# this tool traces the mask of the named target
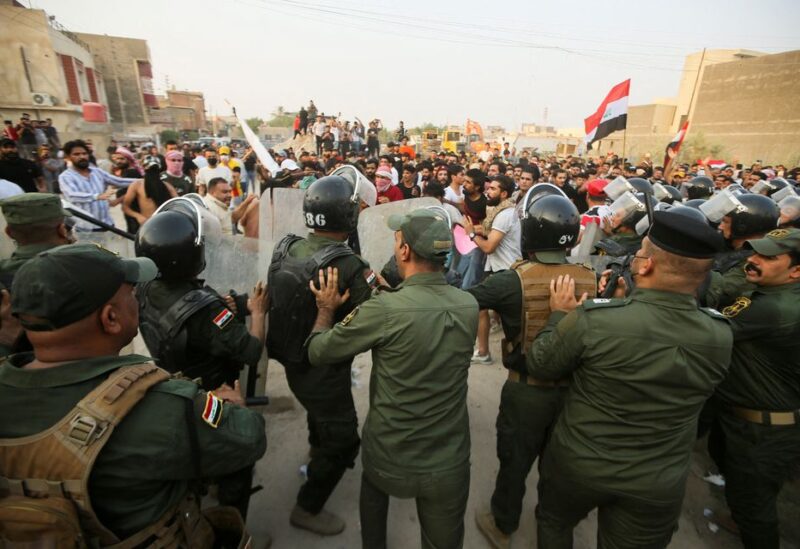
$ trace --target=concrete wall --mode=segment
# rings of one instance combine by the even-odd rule
[[[78,33],[79,38],[89,44],[98,69],[102,74],[109,105],[109,113],[115,128],[124,123],[128,130],[152,129],[147,127],[150,123],[142,95],[137,64],[137,60],[151,61],[147,42],[143,40],[102,35]]]
[[[758,159],[771,163],[800,164],[800,65],[800,50],[706,67],[698,92],[694,117],[691,122],[689,136],[700,131],[704,134],[707,142],[723,145],[726,159],[737,160],[746,164]]]
[[[93,139],[97,148],[104,146],[109,127],[104,124],[91,124],[84,122],[80,106],[67,104],[68,92],[61,62],[57,54],[61,53],[79,59],[86,67],[95,68],[95,63],[90,52],[48,24],[47,15],[43,10],[33,10],[7,5],[0,5],[0,50],[6,54],[0,57],[0,117],[17,122],[24,111],[39,119],[51,118],[61,137],[62,142],[80,137]],[[31,99],[31,91],[46,93],[57,99],[56,106],[35,106]],[[24,49],[30,81],[29,85],[20,48]]]
[[[184,129],[193,129],[198,130],[206,127],[205,106],[203,93],[199,92],[172,90],[167,91],[168,102],[170,106],[190,108],[193,112],[193,119],[190,125],[181,128]]]

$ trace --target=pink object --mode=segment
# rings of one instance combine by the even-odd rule
[[[456,248],[461,255],[466,255],[478,247],[469,237],[461,225],[456,225],[453,230],[454,239]]]

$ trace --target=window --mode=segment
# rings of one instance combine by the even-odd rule
[[[81,103],[80,92],[72,57],[62,54],[58,54],[61,61],[68,94],[68,103],[77,105]]]
[[[91,98],[87,81],[87,77],[85,68],[81,60],[73,59],[75,67],[76,77],[79,89],[81,102],[89,101]]]

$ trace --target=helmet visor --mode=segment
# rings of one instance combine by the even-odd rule
[[[705,215],[707,219],[713,223],[720,223],[724,217],[732,213],[746,211],[746,208],[731,191],[725,189],[714,196],[699,206],[700,211]]]

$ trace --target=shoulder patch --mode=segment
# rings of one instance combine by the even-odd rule
[[[608,308],[621,307],[626,305],[630,302],[628,299],[612,298],[596,298],[584,301],[583,306],[584,310],[590,310],[604,308]]]
[[[771,238],[778,239],[782,239],[787,237],[790,233],[790,231],[786,229],[775,229],[766,234],[766,236]]]
[[[700,307],[699,310],[711,317],[716,319],[723,320],[727,321],[728,317],[719,311],[713,308],[707,307]]]
[[[357,307],[351,311],[346,317],[339,322],[340,325],[345,326],[349,324],[359,311],[359,307]]]
[[[221,330],[225,328],[233,319],[235,315],[227,308],[225,308],[217,314],[213,320],[213,323]]]
[[[163,181],[167,179],[168,177],[166,172],[162,172],[160,176],[160,179]]]
[[[736,316],[742,312],[742,311],[750,306],[751,302],[749,298],[741,296],[736,299],[734,303],[724,308],[721,312],[724,316],[728,318],[732,318]]]
[[[202,414],[202,419],[213,428],[217,428],[221,419],[223,410],[223,401],[214,395],[212,391],[206,394],[206,400]]]

